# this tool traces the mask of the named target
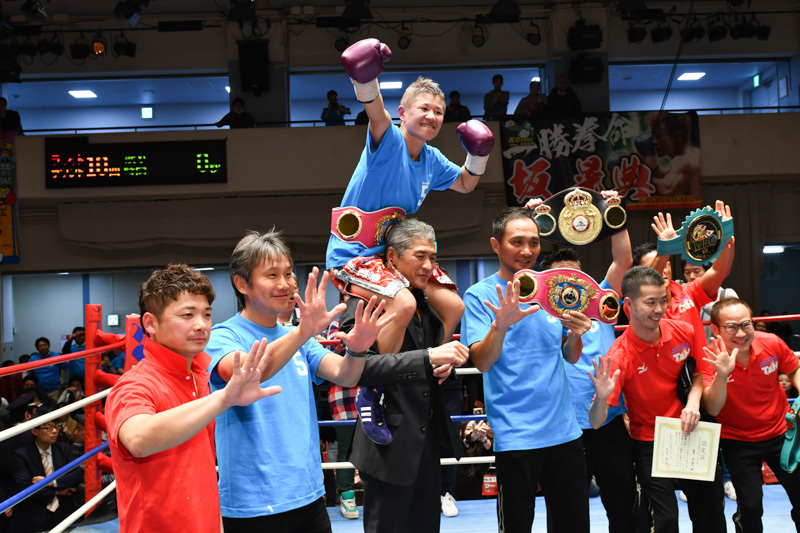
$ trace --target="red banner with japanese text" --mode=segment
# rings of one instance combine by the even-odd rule
[[[665,209],[702,207],[702,177],[697,113],[637,112],[613,113],[595,113],[576,116],[546,117],[531,120],[510,117],[500,123],[506,195],[508,206],[522,206],[531,198],[541,197],[545,199],[569,187],[579,186],[600,191],[614,188],[626,200],[626,209]]]
[[[19,263],[18,236],[17,187],[16,180],[16,159],[15,142],[16,132],[0,133],[1,149],[0,154],[0,264]]]

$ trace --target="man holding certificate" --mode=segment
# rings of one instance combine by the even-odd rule
[[[699,407],[703,389],[701,375],[695,372],[685,407],[678,398],[677,389],[678,377],[687,358],[695,358],[698,370],[708,363],[703,361],[691,326],[683,322],[663,319],[667,307],[666,284],[660,273],[650,267],[638,266],[626,272],[622,280],[622,295],[631,326],[613,344],[606,357],[595,363],[595,398],[589,410],[589,421],[595,429],[601,427],[608,415],[609,405],[617,405],[620,391],[625,395],[635,456],[637,478],[652,501],[654,533],[678,533],[678,508],[674,490],[681,488],[688,497],[689,513],[695,531],[725,532],[725,522],[723,510],[724,498],[719,467],[713,482],[665,477],[654,477],[652,473],[656,417],[680,418],[682,432],[689,436],[695,429],[700,419]]]
[[[763,499],[761,466],[763,461],[768,464],[786,491],[793,507],[791,514],[797,530],[800,531],[800,470],[789,473],[780,467],[781,452],[787,427],[784,417],[788,409],[785,393],[778,379],[780,373],[786,374],[796,388],[800,383],[799,360],[785,343],[773,334],[755,331],[751,308],[739,298],[725,298],[715,303],[711,310],[711,329],[716,338],[704,349],[709,363],[703,370],[704,385],[703,404],[722,426],[720,445],[736,491],[738,508],[733,518],[739,532],[762,532]]]

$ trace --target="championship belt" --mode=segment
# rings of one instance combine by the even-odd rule
[[[622,199],[618,197],[604,199],[600,193],[590,189],[575,187],[565,190],[549,198],[542,204],[535,208],[535,221],[539,229],[539,236],[562,246],[589,244],[597,239],[603,240],[623,229],[627,220],[627,214],[622,205]]]
[[[331,234],[346,242],[359,242],[367,248],[372,248],[382,244],[387,230],[393,224],[403,219],[406,213],[401,207],[391,207],[371,212],[366,212],[354,207],[345,207],[333,208],[331,222]]]
[[[567,268],[558,268],[541,272],[525,269],[518,271],[514,276],[514,281],[519,280],[520,284],[519,302],[531,304],[537,303],[550,315],[559,318],[568,311],[578,311],[607,324],[616,324],[620,309],[619,298],[615,291],[602,289],[593,278],[579,270]]]
[[[727,239],[734,236],[733,218],[723,221],[722,216],[708,206],[704,208],[697,209],[689,214],[683,222],[675,238],[667,240],[658,239],[657,254],[667,256],[679,253],[688,263],[699,266],[714,262],[721,253]]]

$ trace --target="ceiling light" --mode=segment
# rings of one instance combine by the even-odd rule
[[[96,56],[105,56],[107,47],[105,39],[99,34],[92,38],[91,45],[92,54]]]
[[[230,94],[230,86],[226,86],[225,89],[228,94]]]
[[[677,78],[680,81],[695,81],[700,79],[705,76],[705,72],[689,72],[683,74]]]
[[[400,81],[381,81],[383,82],[379,82],[379,85],[380,89],[402,89],[402,82]]]
[[[683,43],[698,42],[704,38],[705,34],[705,28],[700,25],[695,23],[691,26],[686,28],[681,31],[681,39]]]
[[[476,25],[473,31],[471,39],[472,44],[476,47],[480,48],[485,44],[487,37],[486,33],[482,26]]]
[[[197,267],[193,269],[196,271],[213,271],[216,269],[213,267]]]
[[[667,25],[668,26],[659,26],[651,30],[651,39],[653,43],[658,43],[667,41],[671,39],[673,32],[671,27]]]
[[[77,99],[88,98],[96,98],[97,96],[93,91],[89,90],[72,90],[68,93]]]
[[[400,36],[398,39],[397,44],[400,49],[406,49],[410,46],[411,40],[411,31],[402,24],[400,32]]]
[[[533,82],[541,82],[541,80],[540,76],[533,76],[530,81]]]
[[[766,254],[774,254],[783,253],[785,249],[785,247],[780,245],[767,245],[763,247],[763,253]]]
[[[148,119],[152,119],[153,117],[153,108],[151,107],[142,107],[141,110],[141,118],[146,120]]]
[[[647,29],[641,26],[636,26],[630,25],[627,31],[627,35],[628,43],[633,44],[638,44],[644,41],[647,35]]]
[[[717,23],[709,25],[707,31],[708,38],[710,42],[718,41],[723,39],[727,36],[728,30],[726,26],[719,20]]]
[[[348,47],[349,45],[349,41],[347,37],[340,37],[336,39],[335,44],[335,49],[340,52],[344,52]]]
[[[542,39],[541,34],[540,27],[534,23],[526,37],[526,39],[531,45],[536,46],[540,44]]]

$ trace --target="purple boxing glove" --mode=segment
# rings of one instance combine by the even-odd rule
[[[479,176],[484,174],[489,155],[494,145],[494,135],[487,125],[480,121],[473,119],[459,125],[457,129],[459,136],[461,137],[462,145],[468,153],[466,161],[464,166],[470,174]]]
[[[367,103],[374,101],[380,93],[377,77],[383,72],[383,63],[391,58],[391,51],[388,46],[373,38],[369,38],[357,42],[346,49],[341,56],[342,63],[353,84],[358,102]]]

